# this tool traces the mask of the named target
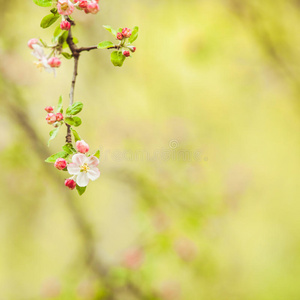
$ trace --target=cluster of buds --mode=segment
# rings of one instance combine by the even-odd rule
[[[75,8],[82,10],[87,14],[90,13],[94,14],[98,13],[99,9],[99,3],[98,5],[99,0],[58,0],[57,3],[57,9],[58,13],[64,16],[68,16],[72,14]]]
[[[49,125],[54,125],[52,126],[56,127],[62,122],[64,118],[62,114],[63,113],[57,112],[59,113],[53,113],[54,109],[53,107],[49,106],[45,108],[45,111],[48,112],[47,117],[46,115],[46,120]]]
[[[98,168],[99,161],[97,157],[92,155],[88,156],[86,154],[89,150],[89,145],[83,140],[81,140],[76,142],[77,153],[72,156],[72,161],[68,163],[66,159],[62,158],[57,158],[53,166],[59,170],[65,170],[69,172],[69,174],[73,176],[65,180],[65,186],[72,190],[75,189],[76,185],[80,187],[86,187],[90,180],[94,181],[100,176],[100,172]]]
[[[132,30],[126,27],[122,29],[122,32],[117,32],[117,36],[116,34],[117,39],[121,41],[121,46],[123,46],[128,49],[130,50],[123,50],[122,52],[125,57],[129,57],[130,55],[130,51],[133,52],[137,51],[135,46],[127,45],[126,44],[126,40],[128,37],[129,39],[132,34]]]
[[[49,57],[44,53],[44,47],[38,39],[34,38],[29,40],[27,44],[29,48],[33,50],[32,55],[36,57],[37,61],[34,62],[36,66],[40,69],[44,68],[47,72],[54,72],[54,69],[60,67],[61,63],[61,61],[57,56]]]

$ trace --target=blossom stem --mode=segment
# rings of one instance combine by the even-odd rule
[[[70,27],[67,41],[67,43],[72,53],[74,60],[73,78],[72,79],[70,93],[70,100],[69,105],[72,106],[74,102],[74,95],[76,80],[78,73],[78,65],[80,53],[78,50],[78,49],[73,40],[73,38],[71,29]],[[72,143],[71,126],[67,124],[66,123],[67,128],[66,143]],[[74,22],[70,22],[73,27],[75,24]]]

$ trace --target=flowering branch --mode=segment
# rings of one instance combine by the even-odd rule
[[[52,163],[59,170],[67,171],[72,176],[65,180],[65,185],[72,190],[76,188],[80,196],[84,193],[90,180],[94,181],[100,176],[100,172],[97,167],[99,163],[100,152],[98,149],[93,155],[87,154],[89,151],[89,145],[82,139],[74,128],[82,124],[81,118],[76,115],[83,109],[83,103],[74,101],[74,97],[76,81],[78,74],[78,66],[80,53],[84,51],[89,51],[97,49],[116,49],[111,54],[111,61],[114,66],[121,67],[128,56],[132,53],[136,51],[136,47],[131,44],[138,38],[138,26],[132,30],[127,28],[120,28],[116,30],[109,26],[104,26],[115,38],[118,42],[105,41],[101,42],[96,46],[84,47],[79,47],[76,45],[78,41],[72,34],[72,29],[75,25],[75,22],[71,16],[75,8],[89,14],[96,14],[99,10],[98,0],[32,0],[38,5],[44,7],[53,6],[49,14],[44,17],[40,24],[42,28],[48,28],[53,24],[61,17],[61,23],[54,31],[52,45],[49,45],[41,39],[31,39],[28,43],[29,48],[33,50],[32,54],[37,58],[36,64],[39,68],[55,74],[55,69],[61,67],[61,55],[67,59],[74,59],[74,66],[69,98],[69,105],[64,113],[62,96],[60,96],[56,110],[51,106],[44,108],[48,113],[46,120],[48,124],[55,128],[49,132],[50,138],[48,143],[56,137],[62,125],[65,124],[67,128],[66,143],[62,148],[63,151],[56,153],[47,158],[45,162]],[[46,55],[43,49],[50,49],[50,54]],[[74,136],[75,144],[75,148],[72,142],[72,135]],[[71,53],[64,51],[68,47]]]

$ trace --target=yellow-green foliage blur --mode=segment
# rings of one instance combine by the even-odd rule
[[[296,0],[144,0],[140,1],[100,0],[100,11],[97,15],[73,14],[77,24],[73,31],[81,46],[95,45],[113,37],[101,26],[140,28],[136,52],[120,69],[111,65],[109,49],[82,53],[79,63],[79,73],[74,100],[85,104],[81,116],[84,123],[77,129],[93,151],[101,147],[100,178],[90,184],[82,198],[64,186],[66,175],[43,161],[51,154],[60,151],[65,139],[65,128],[47,149],[50,126],[46,123],[44,107],[56,104],[61,94],[67,107],[74,61],[64,59],[56,77],[36,68],[27,41],[34,37],[50,42],[56,24],[47,29],[39,28],[40,21],[50,10],[36,5],[30,0],[1,1],[0,27],[0,300],[97,300],[104,299],[123,300],[146,299],[188,300],[300,300],[300,138],[299,134],[300,118],[300,2]]]

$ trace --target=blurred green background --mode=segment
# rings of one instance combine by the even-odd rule
[[[40,19],[49,12],[28,0],[1,1],[0,36],[0,118],[1,129],[0,152],[0,300],[69,299],[100,299],[269,300],[300,300],[300,201],[300,140],[299,136],[300,116],[300,35],[300,2],[296,0],[188,0],[100,1],[101,12],[95,16],[77,12],[74,16],[77,23],[74,33],[82,46],[94,45],[112,37],[101,25],[110,25],[114,28],[140,26],[140,36],[136,42],[137,50],[132,59],[127,59],[122,68],[113,67],[109,59],[110,51],[102,50],[81,54],[75,100],[84,102],[83,124],[78,130],[91,149],[101,148],[100,178],[88,186],[87,192],[80,198],[75,191],[69,192],[63,185],[65,175],[43,162],[48,155],[58,151],[65,140],[63,131],[47,150],[49,126],[45,121],[44,106],[55,105],[61,94],[67,106],[72,72],[72,61],[64,60],[56,76],[36,70],[27,43],[30,38],[37,37],[50,42],[54,27],[44,30],[39,27]]]

